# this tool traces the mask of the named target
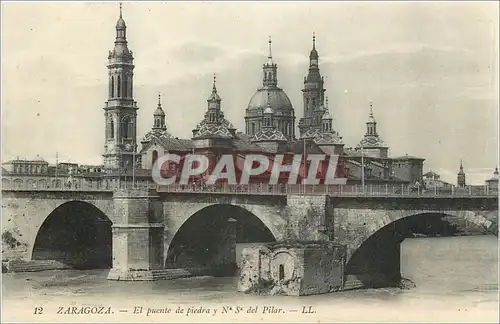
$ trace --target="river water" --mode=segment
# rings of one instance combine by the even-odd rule
[[[412,280],[417,286],[409,290],[401,290],[396,288],[359,290],[304,297],[245,295],[236,291],[237,283],[236,278],[217,278],[205,277],[149,282],[118,282],[106,280],[107,271],[100,270],[84,271],[51,271],[2,275],[3,307],[2,317],[3,321],[62,321],[85,322],[95,321],[104,322],[113,321],[142,322],[158,321],[169,322],[251,321],[284,322],[301,321],[314,322],[339,321],[360,322],[391,321],[420,322],[424,321],[441,322],[498,322],[499,311],[498,284],[498,238],[493,236],[470,236],[468,237],[422,238],[407,239],[402,244],[401,266],[403,276]],[[112,314],[77,315],[57,314],[59,307],[73,307],[98,306],[111,307]],[[42,314],[34,314],[34,307],[43,307]],[[134,314],[135,306],[142,306],[141,313]],[[272,308],[283,308],[279,313],[272,313]],[[150,313],[166,310],[171,308],[171,313]],[[184,309],[183,313],[177,313],[177,309]],[[222,313],[225,305],[227,312]]]

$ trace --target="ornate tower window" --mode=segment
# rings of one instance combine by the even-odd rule
[[[114,89],[115,87],[114,76],[111,76],[110,91],[110,98],[114,98]]]
[[[122,119],[121,126],[121,137],[125,139],[129,138],[131,134],[129,132],[129,128],[130,120],[128,116],[126,116]]]
[[[110,121],[109,132],[108,136],[110,139],[114,139],[114,122],[112,118]]]
[[[117,96],[120,97],[121,97],[121,77],[119,74],[117,81]]]
[[[124,93],[123,95],[126,99],[128,96],[128,80],[126,76],[124,79],[124,87],[123,91]]]
[[[158,153],[155,149],[152,153],[152,165],[153,167],[158,158]]]

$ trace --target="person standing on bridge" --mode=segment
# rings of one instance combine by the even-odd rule
[[[419,184],[418,179],[415,183],[415,187],[417,191],[417,193],[420,193],[420,182]]]

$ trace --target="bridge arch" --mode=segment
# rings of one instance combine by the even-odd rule
[[[59,261],[74,268],[82,269],[103,268],[110,268],[112,264],[112,239],[111,228],[112,222],[102,210],[91,203],[78,200],[73,200],[62,203],[46,216],[37,232],[31,248],[31,260],[54,260]]]
[[[276,241],[280,236],[278,228],[272,223],[268,217],[263,217],[243,206],[224,203],[217,203],[204,206],[189,214],[170,234],[170,240],[167,239],[165,268],[208,268],[221,270],[223,274],[233,274],[238,260],[236,243],[264,243]]]
[[[484,212],[458,211],[400,211],[395,214],[391,213],[377,220],[372,219],[365,222],[363,234],[359,235],[348,243],[348,256],[345,270],[346,274],[356,275],[359,280],[364,281],[364,286],[370,286],[384,285],[388,282],[398,283],[401,275],[400,268],[400,245],[407,238],[414,237],[414,234],[421,234],[429,236],[450,236],[463,229],[464,224],[482,227],[485,232],[489,231],[494,235],[499,233],[491,231],[492,223]]]

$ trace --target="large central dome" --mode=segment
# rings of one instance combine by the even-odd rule
[[[293,111],[293,107],[291,102],[289,98],[283,90],[277,87],[273,88],[263,87],[258,90],[252,97],[248,105],[247,110],[257,110],[261,109],[264,110],[268,106],[268,101],[272,108],[276,113],[281,111],[286,112]]]

